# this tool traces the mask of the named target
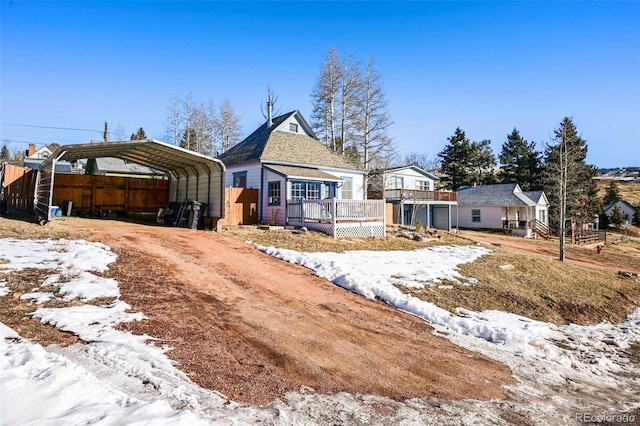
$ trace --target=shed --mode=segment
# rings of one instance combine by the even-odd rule
[[[207,204],[205,215],[213,219],[214,223],[220,218],[224,217],[224,198],[225,166],[220,160],[192,151],[152,139],[144,140],[105,142],[65,145],[59,148],[41,164],[36,183],[35,210],[43,218],[50,218],[55,176],[56,162],[111,157],[146,166],[163,172],[169,180],[169,202],[180,202],[192,200]]]

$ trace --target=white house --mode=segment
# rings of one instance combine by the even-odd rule
[[[348,162],[343,156],[334,153],[320,142],[305,119],[299,111],[296,110],[271,119],[270,111],[268,120],[241,142],[223,153],[218,157],[227,167],[226,186],[252,188],[259,189],[258,218],[263,223],[284,225],[290,223],[292,209],[287,209],[287,205],[300,204],[301,200],[323,200],[328,199],[351,200],[365,200],[364,176],[367,172]]]
[[[457,192],[458,209],[454,221],[459,228],[480,229],[510,229],[514,234],[532,237],[536,233],[548,234],[548,200],[543,191],[522,191],[517,183],[507,184],[483,185],[460,188]]]
[[[414,226],[419,223],[425,226],[445,230],[451,230],[453,208],[456,204],[456,192],[446,191],[434,191],[435,183],[439,178],[416,165],[402,167],[387,169],[373,172],[370,176],[369,193],[369,198],[383,198],[389,203],[393,203],[393,222],[397,224]]]
[[[631,225],[636,208],[630,203],[625,200],[619,200],[615,202],[608,204],[605,208],[605,213],[610,219],[612,215],[615,207],[617,206],[620,211],[622,217],[624,221],[622,225]]]

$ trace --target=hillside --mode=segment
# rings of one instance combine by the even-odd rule
[[[618,187],[621,195],[623,199],[635,205],[640,205],[640,181],[623,181],[617,180]],[[605,190],[607,186],[611,183],[611,178],[604,178],[598,179],[599,196],[602,197],[605,195]]]

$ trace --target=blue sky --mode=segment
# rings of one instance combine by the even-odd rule
[[[491,139],[496,155],[514,126],[542,150],[565,115],[572,118],[589,147],[588,161],[600,167],[640,166],[640,2],[454,2],[50,2],[1,1],[0,144],[7,141],[10,150],[25,149],[28,143],[82,143],[101,138],[104,122],[123,127],[128,136],[142,126],[149,137],[164,140],[169,101],[173,94],[183,98],[190,92],[195,101],[221,103],[228,98],[241,120],[243,138],[263,122],[261,107],[269,83],[275,92],[282,112],[298,109],[310,119],[311,93],[328,49],[334,45],[341,55],[351,54],[363,63],[372,54],[382,78],[393,124],[389,131],[402,153],[413,151],[433,155],[441,151],[458,126],[473,140]],[[16,124],[94,130],[78,131],[23,127]]]

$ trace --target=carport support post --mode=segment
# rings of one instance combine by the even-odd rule
[[[50,185],[49,197],[47,209],[47,215],[49,221],[53,218],[52,214],[52,208],[51,210],[52,205],[54,186],[55,173],[56,165],[56,159],[55,157],[52,161],[52,165]]]

